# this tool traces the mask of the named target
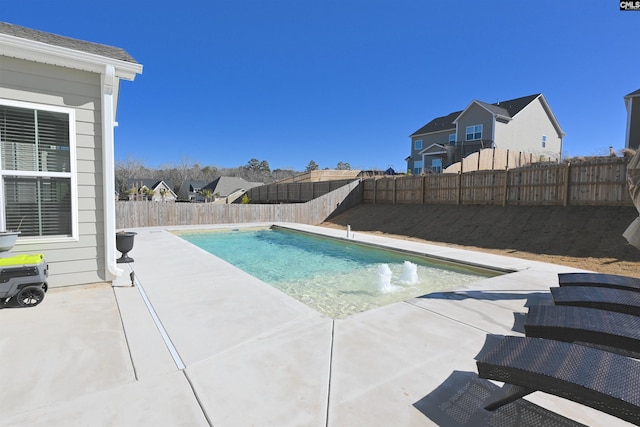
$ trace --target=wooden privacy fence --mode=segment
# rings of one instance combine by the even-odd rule
[[[360,181],[351,180],[348,184],[305,203],[275,204],[229,204],[154,202],[150,201],[116,201],[116,229],[155,226],[199,225],[212,224],[262,222],[292,222],[316,225],[322,222],[332,214],[343,211],[360,203],[362,198],[361,193]]]
[[[352,179],[317,182],[276,183],[250,188],[246,193],[252,203],[302,203],[310,201],[353,182],[353,178]]]
[[[422,176],[413,176],[374,178],[363,181],[363,202],[368,203],[393,204],[485,204],[510,205],[632,205],[626,178],[628,159],[622,158],[605,158],[595,161],[570,164],[538,164],[516,169],[478,171],[454,174],[430,174]]]

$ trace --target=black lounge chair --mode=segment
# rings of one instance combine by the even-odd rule
[[[566,286],[562,287],[554,287],[550,288],[554,301],[555,305],[564,305],[588,307],[630,314],[640,316],[640,292],[606,288],[585,286]]]
[[[482,378],[505,382],[504,390],[508,394],[484,408],[491,411],[535,391],[540,391],[555,395],[596,409],[635,424],[640,424],[640,361],[635,359],[586,346],[558,341],[526,337],[506,336],[489,352],[479,357],[477,361],[478,375]]]
[[[530,307],[524,323],[525,334],[529,337],[545,338],[569,342],[577,342],[609,347],[607,350],[616,351],[623,350],[622,354],[628,355],[624,352],[633,352],[636,357],[640,354],[640,317],[623,313],[584,307],[547,305],[538,305]]]
[[[640,279],[626,276],[618,275],[594,273],[560,273],[558,276],[559,286],[590,286],[605,287],[624,290],[629,290],[640,291]]]

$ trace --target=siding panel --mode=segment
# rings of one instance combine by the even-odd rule
[[[71,108],[76,111],[76,141],[78,161],[76,165],[77,183],[79,232],[78,241],[44,241],[28,243],[17,242],[16,253],[42,252],[50,263],[50,286],[57,286],[104,281],[106,277],[104,272],[103,225],[102,221],[103,215],[101,167],[96,167],[96,162],[101,161],[100,86],[100,76],[97,74],[48,65],[12,58],[2,57],[0,64],[0,98]]]

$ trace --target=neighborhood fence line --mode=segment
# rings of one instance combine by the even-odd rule
[[[251,188],[246,193],[252,204],[257,203],[302,203],[310,201],[353,182],[355,178],[339,180],[316,182],[274,183]]]
[[[628,158],[603,158],[593,161],[562,164],[541,163],[515,169],[477,171],[453,174],[429,174],[421,176],[411,176],[372,178],[363,181],[363,202],[382,204],[477,204],[512,205],[632,205],[626,177]]]
[[[317,224],[360,203],[395,204],[454,204],[467,205],[476,204],[511,205],[610,205],[633,206],[626,179],[628,158],[604,158],[595,161],[561,164],[536,164],[516,169],[488,170],[451,174],[430,174],[422,176],[399,176],[358,180],[305,183],[273,184],[252,193],[250,204],[183,203],[142,201],[116,201],[116,225],[118,229],[139,227],[261,222],[292,222],[308,224]]]
[[[360,180],[351,180],[339,187],[305,203],[239,204],[191,203],[156,202],[148,201],[116,201],[116,229],[156,226],[199,225],[216,224],[262,222],[291,222],[315,225],[321,223],[331,215],[341,212],[360,203],[362,198]]]

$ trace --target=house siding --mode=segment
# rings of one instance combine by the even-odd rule
[[[434,144],[447,145],[448,143],[448,135],[455,132],[455,127],[449,130],[436,132],[424,135],[412,137],[411,148],[412,146],[411,158],[408,163],[408,167],[413,173],[414,162],[423,160],[422,151]],[[415,148],[415,140],[423,140],[422,148],[417,150]],[[422,166],[425,167],[431,167],[430,161],[428,161],[429,164]]]
[[[493,141],[493,115],[483,108],[476,104],[470,106],[458,119],[457,124],[457,135],[456,140],[464,142],[466,145],[466,128],[469,126],[473,126],[481,124],[483,125],[482,136],[483,141]],[[473,143],[473,140],[468,142]]]
[[[437,143],[441,146],[430,144],[424,151],[423,149],[422,157],[424,160],[423,164],[425,173],[429,173],[434,165],[433,161],[438,158],[441,162],[440,166],[446,163],[447,156],[445,151],[443,147],[448,145],[448,134],[452,132],[447,132],[447,143],[441,143],[443,142]]]
[[[548,160],[559,160],[561,155],[562,143],[562,139],[553,125],[539,97],[524,108],[508,123],[503,123],[497,122],[496,126],[495,139],[496,148],[531,153],[535,156],[543,157]],[[546,143],[544,148],[542,145],[542,136],[546,135]]]
[[[640,96],[636,96],[631,99],[631,109],[629,117],[629,124],[628,135],[626,143],[626,148],[630,148],[636,150],[640,149]]]
[[[0,64],[0,99],[4,99],[71,108],[76,111],[76,136],[77,158],[76,171],[77,175],[78,241],[46,241],[26,243],[19,239],[12,252],[19,253],[43,253],[49,265],[49,286],[53,287],[106,281],[103,224],[102,178],[101,111],[100,75],[81,71],[12,58],[2,57]]]

